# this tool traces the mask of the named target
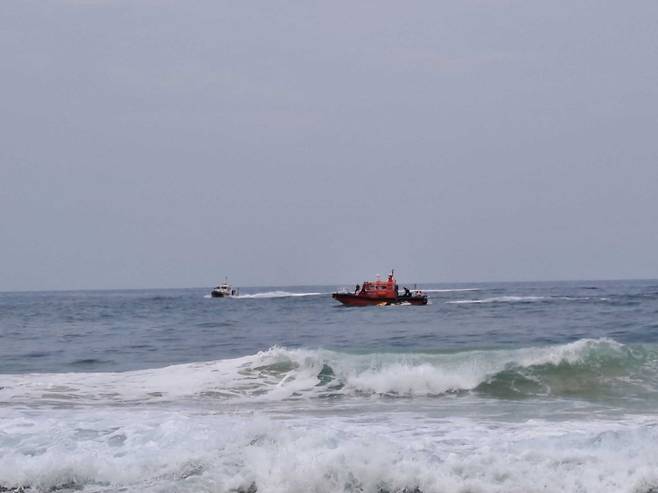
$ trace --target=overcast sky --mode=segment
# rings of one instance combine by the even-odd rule
[[[0,290],[210,286],[227,274],[236,285],[328,284],[356,282],[395,267],[402,282],[636,278],[658,278],[658,2],[482,0],[408,2],[386,1],[283,2],[120,0],[39,1],[2,0],[0,8]]]

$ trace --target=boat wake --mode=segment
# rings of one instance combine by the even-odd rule
[[[609,301],[609,299],[605,297],[569,296],[500,296],[478,299],[472,299],[454,300],[446,301],[447,304],[479,304],[502,303],[525,303],[542,302],[569,301],[582,302],[587,301],[602,302]]]
[[[437,293],[448,292],[464,292],[475,291],[479,291],[482,289],[480,288],[447,288],[445,289],[423,289],[424,292],[433,292]]]
[[[502,296],[498,297],[493,297],[481,299],[472,299],[456,300],[446,301],[446,303],[451,304],[472,304],[495,303],[505,303],[524,302],[526,303],[531,302],[535,302],[545,300],[550,298],[543,296]]]
[[[228,296],[225,298],[238,299],[266,299],[279,298],[302,297],[307,297],[325,295],[330,293],[312,292],[291,292],[280,290],[274,290],[276,291],[271,291]],[[205,294],[203,298],[209,299],[213,297],[209,294]]]
[[[258,293],[248,294],[243,294],[233,297],[239,299],[258,299],[277,298],[296,297],[300,297],[317,296],[329,294],[330,293],[312,292],[291,292],[279,290],[263,292]]]

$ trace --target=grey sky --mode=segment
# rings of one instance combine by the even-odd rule
[[[0,290],[41,289],[204,286],[228,275],[238,285],[349,283],[395,267],[404,281],[468,281],[658,277],[658,1],[581,1],[329,2],[113,1],[4,1],[0,2]]]

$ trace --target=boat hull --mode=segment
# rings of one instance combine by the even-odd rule
[[[408,296],[386,297],[372,297],[349,293],[333,293],[332,297],[346,306],[380,306],[393,305],[407,303],[414,305],[426,305],[428,301],[426,296]]]
[[[229,295],[221,292],[216,291],[212,291],[211,293],[211,297],[216,298],[220,298],[229,297]]]

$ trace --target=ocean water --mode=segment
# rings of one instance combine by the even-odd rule
[[[207,289],[0,293],[0,491],[51,492],[457,492],[608,492],[649,493],[658,491],[658,281],[581,282],[427,285],[430,305],[351,308],[339,306],[328,294],[337,286],[250,288],[234,299],[209,299]]]

